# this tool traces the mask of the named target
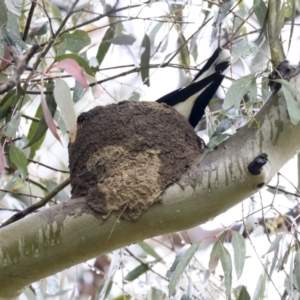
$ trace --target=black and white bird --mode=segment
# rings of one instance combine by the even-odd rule
[[[174,108],[187,119],[194,128],[195,128],[201,119],[207,106],[224,79],[224,72],[230,64],[231,60],[231,56],[229,51],[219,47],[208,60],[204,66],[195,77],[191,84],[183,88],[178,89],[158,99],[156,102],[160,103],[164,103]]]

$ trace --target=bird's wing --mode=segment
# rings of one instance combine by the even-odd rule
[[[170,106],[174,106],[179,103],[184,102],[190,98],[191,97],[195,95],[208,86],[218,78],[219,76],[216,72],[200,81],[193,82],[189,85],[183,88],[178,89],[156,100],[156,102],[161,103],[165,103]]]
[[[189,117],[189,121],[191,125],[191,126],[196,127],[199,122],[204,114],[205,109],[214,95],[218,88],[221,84],[224,77],[224,75],[215,73],[215,76],[213,81],[210,85],[206,87],[196,99],[193,106]]]

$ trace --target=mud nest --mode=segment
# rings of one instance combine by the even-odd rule
[[[71,176],[72,198],[85,196],[88,205],[105,219],[114,211],[121,218],[129,220],[137,220],[150,205],[160,202],[163,191],[170,185],[177,182],[201,153],[202,143],[188,122],[171,107],[153,102],[133,102],[125,101],[117,104],[97,107],[87,112],[81,114],[78,118],[78,130],[76,142],[69,144],[69,160]]]

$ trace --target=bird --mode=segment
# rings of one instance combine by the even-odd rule
[[[198,73],[194,78],[190,85],[173,91],[155,101],[159,103],[164,103],[174,108],[187,119],[193,128],[195,128],[204,114],[205,109],[221,84],[225,76],[223,72],[227,69],[231,62],[231,56],[229,50],[218,47],[207,61],[203,68]]]

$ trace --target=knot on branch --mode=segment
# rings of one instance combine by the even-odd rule
[[[248,167],[248,171],[253,175],[259,175],[261,173],[262,169],[263,166],[267,163],[268,159],[268,155],[265,153],[263,153],[255,157],[253,161],[249,163]]]
[[[171,107],[153,102],[130,102],[125,101],[117,104],[97,107],[88,112],[81,114],[78,118],[78,130],[76,142],[69,144],[69,152],[72,192],[72,197],[86,197],[88,205],[95,211],[101,214],[105,220],[113,211],[119,216],[128,220],[137,220],[149,206],[161,201],[161,195],[168,186],[178,181],[181,177],[199,156],[201,152],[201,141],[187,121]]]
[[[275,82],[271,80],[282,79],[289,81],[291,78],[296,76],[300,71],[300,65],[292,65],[288,60],[284,60],[286,61],[283,61],[278,65],[276,70],[275,70],[269,74],[269,81],[270,79],[269,85],[271,89],[272,92],[277,92],[281,87],[281,83]]]

